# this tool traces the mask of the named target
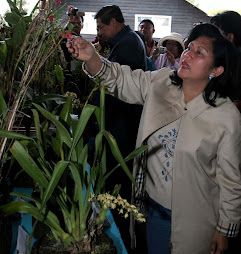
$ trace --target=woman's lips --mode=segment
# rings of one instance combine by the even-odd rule
[[[190,69],[189,63],[188,65],[187,62],[184,60],[183,59],[181,66],[183,69]]]

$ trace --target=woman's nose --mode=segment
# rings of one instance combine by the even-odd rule
[[[192,57],[193,53],[191,50],[186,50],[182,53],[187,57]]]

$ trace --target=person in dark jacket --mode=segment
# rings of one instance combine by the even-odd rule
[[[108,60],[124,65],[128,65],[133,70],[138,69],[147,70],[146,54],[144,44],[140,37],[131,29],[129,25],[125,25],[125,21],[122,13],[119,7],[115,5],[108,5],[100,9],[95,16],[97,27],[97,35],[100,40],[108,42],[110,49],[108,57]],[[106,95],[106,104],[105,108],[106,112],[106,128],[115,138],[122,154],[124,158],[135,149],[136,138],[138,130],[142,107],[141,105],[131,105],[109,95]],[[122,170],[117,169],[108,179],[106,183],[106,190],[112,192],[113,188],[117,183],[122,185],[120,192],[121,196],[129,201],[131,197],[131,182]],[[120,216],[113,213],[117,225],[120,229],[124,242],[128,249],[129,241],[128,233],[129,222],[125,219],[120,219]],[[106,165],[110,171],[117,163],[113,157],[111,151],[107,151],[108,160]],[[99,96],[98,91],[93,97],[92,103],[99,106]],[[128,167],[132,169],[132,162],[129,162]]]

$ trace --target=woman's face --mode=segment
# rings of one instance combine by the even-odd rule
[[[167,40],[165,44],[165,46],[167,49],[169,51],[173,54],[175,58],[180,57],[178,50],[179,49],[178,44],[179,46],[178,42],[177,42],[173,40]]]
[[[214,68],[213,64],[214,60],[212,41],[212,39],[205,37],[200,37],[188,44],[188,48],[184,51],[183,52],[181,56],[180,61],[178,72],[179,77],[180,77],[184,80],[182,81],[189,80],[194,80],[199,83],[203,81],[206,86],[209,80],[209,76]]]

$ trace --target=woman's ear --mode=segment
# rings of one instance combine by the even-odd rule
[[[215,67],[211,74],[213,74],[213,77],[217,77],[221,75],[224,71],[224,67],[222,66],[218,66],[220,67]]]

